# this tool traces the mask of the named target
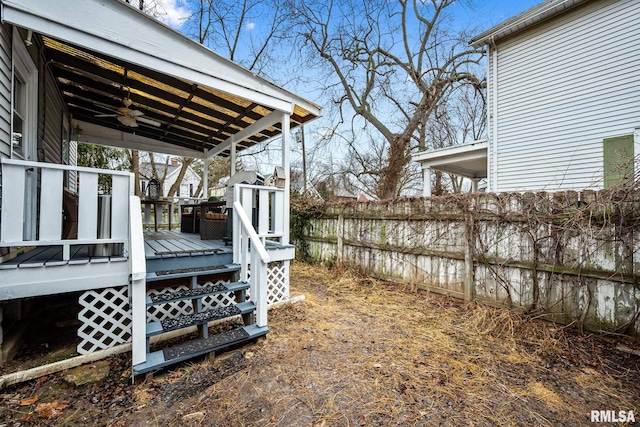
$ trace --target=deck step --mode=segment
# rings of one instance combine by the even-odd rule
[[[151,322],[147,324],[147,336],[151,336],[196,325],[201,325],[211,321],[218,320],[240,315],[251,313],[255,310],[255,305],[250,301],[246,301],[233,306],[226,306],[191,314],[183,315],[159,321]]]
[[[168,303],[211,295],[247,290],[251,285],[247,282],[233,282],[224,284],[220,283],[193,289],[178,290],[174,291],[151,295],[146,297],[146,305],[149,306]]]
[[[268,327],[259,327],[255,325],[250,325],[239,328],[184,343],[148,354],[146,362],[133,366],[133,373],[134,376],[158,369],[195,357],[236,344],[249,341],[268,334]]]
[[[172,279],[215,274],[238,272],[241,266],[234,264],[224,264],[222,265],[186,266],[182,267],[164,270],[157,270],[148,272],[146,276],[146,281],[149,282],[167,280]]]

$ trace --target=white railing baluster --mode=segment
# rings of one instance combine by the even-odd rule
[[[98,173],[82,172],[79,175],[79,204],[78,227],[78,239],[82,240],[85,239],[89,240],[97,238],[98,202]]]
[[[255,197],[253,189],[239,187],[241,188],[241,196],[240,200],[243,209],[246,214],[250,220],[251,223],[254,199]]]
[[[273,218],[274,224],[273,233],[277,235],[284,235],[284,219],[285,221],[284,213],[285,209],[288,209],[288,206],[284,206],[285,200],[284,195],[284,191],[276,191],[274,194],[274,201],[273,203],[274,207],[274,211]]]
[[[63,183],[64,171],[60,170],[43,168],[41,175],[41,187],[39,241],[61,240],[62,235],[62,221],[61,214],[63,206]]]
[[[126,239],[129,228],[129,212],[128,212],[130,188],[130,177],[126,176],[112,176],[112,195],[111,218],[111,238],[120,239]]]
[[[5,206],[2,210],[1,215],[0,240],[4,242],[23,241],[23,226],[25,198],[25,168],[17,165],[2,164],[2,200]]]
[[[258,234],[262,236],[266,235],[270,232],[269,221],[269,188],[262,190],[258,190],[259,199],[258,208]]]

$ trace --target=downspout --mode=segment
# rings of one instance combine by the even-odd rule
[[[492,183],[490,191],[497,192],[498,188],[498,168],[497,164],[498,160],[498,101],[497,97],[498,93],[497,84],[498,86],[498,57],[498,50],[493,35],[489,41],[490,53],[492,49],[492,66],[493,70],[492,77],[492,107],[491,111],[492,117],[492,133],[491,137],[492,147],[492,165],[489,165],[489,170],[491,171]]]

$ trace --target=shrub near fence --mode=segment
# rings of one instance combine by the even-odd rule
[[[412,283],[418,287],[469,301],[473,299],[497,305],[523,310],[534,315],[565,323],[572,323],[591,330],[617,332],[638,337],[640,329],[640,195],[637,191],[626,191],[490,194],[481,193],[377,202],[331,204],[309,221],[304,241],[310,256],[317,260],[343,263],[363,269],[371,275]]]

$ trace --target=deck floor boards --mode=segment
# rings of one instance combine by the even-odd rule
[[[145,243],[145,253],[148,258],[166,257],[187,256],[193,256],[218,253],[222,252],[231,253],[231,247],[225,247],[223,240],[201,240],[199,235],[191,233],[184,233],[176,231],[147,231],[144,233]]]
[[[144,231],[144,248],[146,260],[173,259],[187,257],[194,257],[199,258],[204,255],[224,255],[229,256],[233,252],[231,246],[227,246],[223,240],[201,240],[199,234],[185,233],[178,231]],[[93,256],[89,246],[80,244],[76,245],[71,244],[70,253],[70,260],[66,261],[62,260],[62,246],[56,245],[38,247],[0,265],[0,270],[28,267],[39,267],[69,264],[71,265],[126,260],[122,255],[110,256]],[[282,246],[274,242],[267,241],[265,246],[269,249],[276,249]],[[191,260],[199,265],[205,261]]]

